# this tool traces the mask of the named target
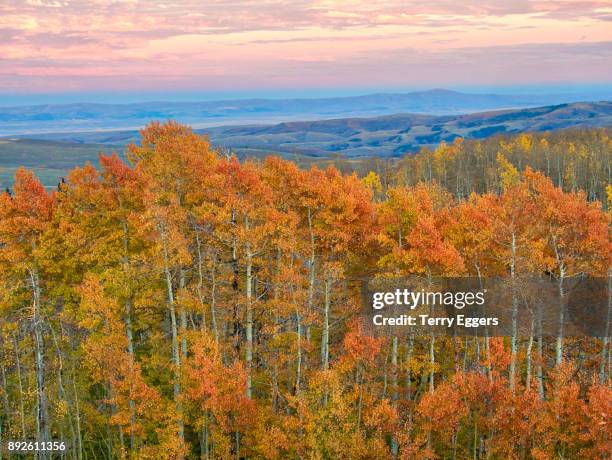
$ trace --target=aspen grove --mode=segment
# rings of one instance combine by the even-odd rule
[[[563,151],[564,168],[573,168],[571,177],[546,156],[533,170],[528,160],[517,165],[517,151],[534,152],[537,146],[553,151],[546,140],[528,135],[507,138],[487,161],[487,177],[471,176],[458,160],[479,158],[477,145],[459,142],[407,158],[383,178],[373,170],[362,178],[330,167],[301,169],[295,163],[275,157],[242,161],[214,150],[206,138],[175,122],[149,124],[141,133],[141,143],[129,146],[127,163],[114,154],[100,157],[99,166],[75,167],[56,190],[46,190],[32,172],[20,168],[12,188],[0,194],[0,446],[11,440],[66,441],[65,459],[382,459],[611,458],[612,383],[609,323],[607,337],[538,336],[373,338],[359,327],[360,275],[547,277],[563,285],[564,279],[584,273],[610,279],[608,301],[612,302],[612,250],[610,224],[612,142],[598,142],[596,155],[589,149],[596,134],[576,136],[571,152]],[[597,158],[597,178],[586,175],[588,158]],[[455,167],[465,172],[459,181],[451,178]],[[0,458],[21,458],[3,449]]]

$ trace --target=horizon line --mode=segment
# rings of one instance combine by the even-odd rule
[[[607,93],[607,97],[612,97],[612,81],[604,83],[574,83],[548,84],[538,83],[526,85],[455,85],[430,87],[426,86],[398,88],[306,88],[290,90],[271,90],[263,89],[230,91],[224,90],[216,91],[194,90],[161,90],[141,92],[135,91],[84,91],[41,93],[0,93],[0,108],[27,107],[53,105],[72,105],[85,104],[108,105],[130,105],[152,103],[188,103],[263,100],[295,100],[337,99],[383,95],[403,95],[415,93],[425,93],[442,92],[481,95],[520,96],[555,96],[589,94],[595,95],[600,92]],[[113,100],[117,98],[124,100]],[[109,96],[112,100],[108,101]]]

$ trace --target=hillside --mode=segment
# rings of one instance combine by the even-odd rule
[[[58,178],[67,174],[68,170],[78,165],[82,165],[88,161],[97,163],[98,153],[114,150],[122,152],[123,146],[92,144],[82,144],[70,142],[32,139],[5,138],[0,140],[0,187],[5,188],[12,180],[16,170],[20,165],[34,170],[46,186],[53,186],[58,183]]]
[[[319,98],[267,99],[252,99],[187,102],[154,102],[122,104],[81,103],[7,107],[0,107],[0,136],[40,133],[132,129],[138,128],[155,119],[161,120],[172,119],[198,127],[205,127],[233,124],[267,124],[290,120],[315,120],[335,118],[368,117],[404,113],[420,113],[432,115],[451,115],[497,109],[520,108],[574,102],[587,99],[592,100],[593,96],[544,94],[540,95],[476,94],[439,89],[396,94],[381,93],[358,96]]]
[[[400,114],[370,118],[347,118],[311,121],[291,121],[269,125],[230,126],[199,129],[195,131],[208,135],[215,146],[231,150],[241,157],[261,157],[272,153],[308,163],[325,159],[343,157],[347,158],[380,157],[393,158],[416,152],[423,147],[432,147],[443,141],[452,142],[455,138],[482,139],[498,134],[514,134],[527,131],[551,131],[574,127],[612,127],[612,102],[591,103],[576,103],[516,110],[506,110],[458,115],[435,116],[420,114]],[[126,143],[138,141],[138,132],[134,130],[114,131],[38,134],[36,138],[16,137],[0,139],[0,184],[8,183],[18,165],[34,168],[47,185],[52,185],[71,167],[88,161],[97,162],[98,152],[122,151]]]
[[[404,114],[372,118],[359,118],[281,123],[273,126],[237,127],[221,127],[204,130],[215,144],[232,149],[256,149],[316,156],[327,156],[338,153],[348,157],[368,156],[387,157],[398,156],[417,151],[424,146],[432,146],[443,141],[452,142],[455,138],[480,139],[496,134],[512,134],[527,131],[547,131],[573,127],[597,127],[612,126],[612,102],[599,102],[595,103],[578,103],[517,110],[507,110],[451,116],[435,116]]]

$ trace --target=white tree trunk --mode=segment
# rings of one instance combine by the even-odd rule
[[[33,325],[35,340],[35,354],[36,376],[37,400],[37,441],[46,442],[50,441],[49,432],[49,424],[48,401],[46,393],[45,366],[45,357],[43,331],[43,319],[41,313],[41,293],[39,277],[36,269],[32,268],[30,271],[30,278],[33,297]],[[38,453],[38,458],[45,459],[50,458],[47,452],[42,451]]]

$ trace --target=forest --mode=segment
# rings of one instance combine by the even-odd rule
[[[0,458],[31,458],[32,454],[9,452],[8,441],[63,441],[65,451],[35,453],[41,459],[609,459],[612,455],[612,360],[609,323],[612,306],[612,242],[610,236],[612,188],[612,139],[609,129],[572,130],[445,143],[394,162],[364,159],[347,173],[347,164],[303,167],[276,157],[240,160],[211,146],[208,139],[173,121],[145,126],[139,143],[129,145],[127,163],[114,154],[100,156],[100,165],[77,167],[51,191],[45,188],[30,170],[18,169],[13,186],[0,194]],[[360,327],[361,289],[355,280],[366,273],[378,276],[548,278],[562,287],[568,279],[585,274],[608,279],[608,318],[605,337],[514,335],[507,337],[373,337]]]

